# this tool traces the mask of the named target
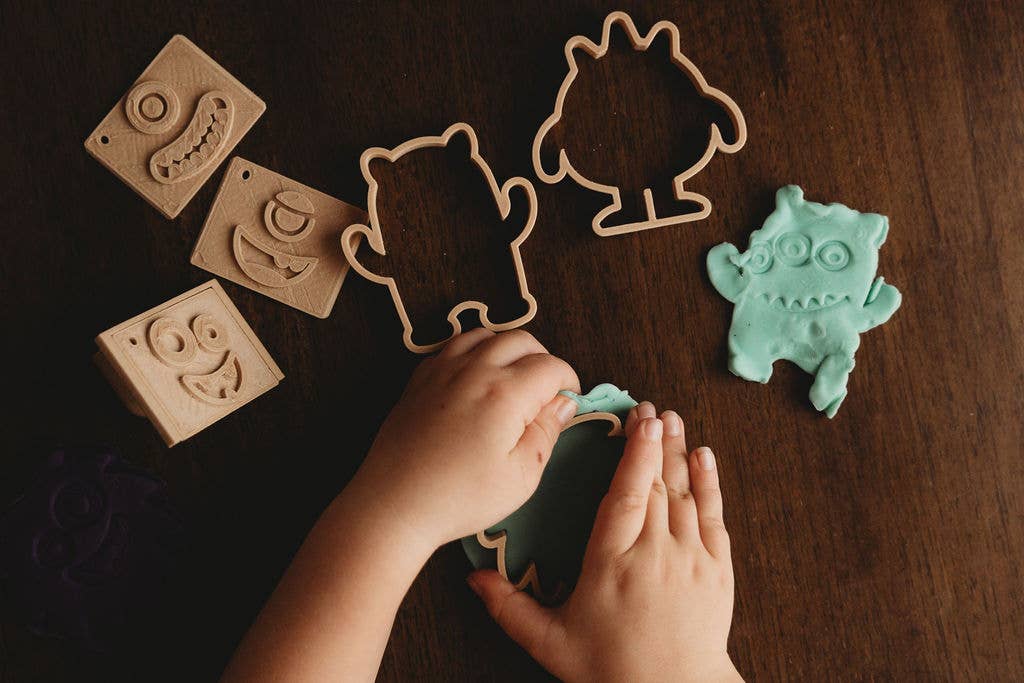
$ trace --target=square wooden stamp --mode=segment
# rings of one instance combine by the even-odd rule
[[[277,385],[283,374],[217,281],[212,280],[100,334],[96,339],[100,351],[96,356],[97,363],[133,412],[148,417],[169,447],[188,438]]]
[[[184,36],[175,35],[147,67],[125,95],[84,142],[86,150],[168,218],[175,218],[266,109],[265,103]]]
[[[366,221],[366,214],[363,210],[236,156],[231,160],[192,255],[191,262],[201,268],[317,317],[326,318],[332,310],[349,268],[340,243],[342,233],[349,224]]]

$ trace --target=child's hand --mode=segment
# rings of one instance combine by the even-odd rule
[[[708,448],[699,448],[687,457],[682,420],[670,410],[657,419],[650,402],[633,409],[626,424],[627,446],[615,476],[598,512],[577,586],[567,603],[556,609],[545,608],[490,569],[473,573],[468,580],[502,628],[553,674],[567,681],[741,680],[725,651],[733,607],[733,579],[728,536],[723,523],[722,502],[714,457]]]
[[[403,522],[412,535],[425,539],[427,552],[444,543],[474,533],[497,522],[521,506],[535,490],[561,429],[575,414],[577,404],[557,392],[581,389],[575,371],[565,362],[553,356],[530,334],[520,330],[497,334],[478,328],[453,339],[437,357],[424,360],[414,373],[402,397],[385,422],[352,485],[369,505],[384,506],[386,513]]]

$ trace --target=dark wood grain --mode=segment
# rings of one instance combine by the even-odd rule
[[[719,455],[737,576],[737,605],[730,645],[739,669],[754,680],[1024,680],[1024,608],[1020,566],[1024,553],[1024,107],[1024,9],[1019,2],[921,2],[622,3],[643,29],[662,17],[679,23],[684,52],[744,110],[751,137],[738,155],[716,157],[692,185],[714,201],[714,214],[703,222],[599,240],[588,226],[604,199],[568,183],[538,187],[541,214],[523,255],[540,312],[528,329],[576,367],[585,385],[610,380],[683,415],[692,444],[711,444]],[[268,102],[268,110],[236,152],[352,203],[366,203],[357,157],[369,145],[393,145],[462,120],[473,124],[497,178],[532,175],[529,147],[565,72],[563,42],[577,32],[596,37],[608,7],[593,3],[362,3],[349,6],[167,3],[0,6],[0,113],[3,228],[0,232],[0,301],[4,324],[5,442],[0,502],[13,498],[55,443],[105,442],[164,477],[191,524],[189,591],[145,652],[104,657],[27,635],[0,606],[0,679],[11,682],[73,680],[214,680],[319,511],[346,484],[417,360],[401,346],[401,329],[385,289],[354,277],[345,286],[332,316],[322,322],[225,281],[224,286],[288,376],[278,388],[192,439],[168,451],[148,424],[126,413],[90,363],[95,334],[210,277],[187,262],[222,172],[218,171],[175,222],[165,220],[83,151],[81,142],[172,34],[184,33]],[[824,419],[807,404],[808,377],[782,363],[767,387],[743,382],[726,371],[724,345],[731,309],[705,279],[703,256],[718,241],[742,242],[770,211],[777,186],[800,183],[810,198],[888,214],[892,224],[878,272],[904,292],[904,305],[889,324],[864,335],[849,396],[835,421]],[[456,545],[433,557],[399,614],[381,680],[525,680],[544,673],[496,629],[462,581],[469,567]],[[650,131],[674,145],[679,133],[648,80],[616,77],[585,95],[590,116],[607,117],[608,102],[651,103]],[[601,162],[632,174],[667,173],[658,154],[615,166],[628,151],[607,145]],[[407,275],[439,260],[440,238],[420,240],[423,260],[394,262]],[[482,270],[469,249],[448,258],[447,267]],[[425,277],[421,301],[456,294]]]

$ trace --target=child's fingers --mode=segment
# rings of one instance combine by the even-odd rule
[[[695,450],[690,457],[690,480],[697,511],[700,536],[706,549],[715,559],[729,558],[729,537],[724,524],[722,498],[719,485],[719,478],[714,455],[710,449],[702,447]]]
[[[562,638],[561,623],[556,619],[555,612],[538,604],[533,598],[518,590],[495,570],[482,570],[471,573],[467,581],[472,590],[482,599],[487,610],[501,628],[533,657],[543,664],[545,659],[546,646]]]
[[[653,404],[647,401],[644,401],[631,409],[627,416],[626,423],[624,427],[624,433],[629,437],[641,420],[656,417],[656,410]]]
[[[599,507],[587,552],[591,554],[618,556],[624,553],[634,545],[643,529],[653,482],[660,470],[662,458],[661,445],[661,423],[656,418],[640,421],[632,436],[627,439],[625,449],[609,489]]]
[[[453,338],[442,350],[439,355],[440,358],[450,358],[465,354],[487,339],[495,336],[495,333],[483,327],[468,331]]]
[[[533,354],[548,354],[547,349],[531,334],[521,329],[517,329],[497,334],[481,343],[474,349],[474,353],[487,362],[502,367],[509,365],[525,356]]]
[[[562,430],[575,414],[577,406],[573,400],[565,396],[558,395],[544,406],[531,423],[526,426],[511,454],[513,458],[524,458],[530,463],[537,463],[542,470],[550,458],[554,445]]]
[[[577,374],[566,361],[545,352],[527,355],[512,363],[508,368],[521,383],[530,401],[536,397],[545,402],[563,389],[579,393],[580,383]]]
[[[689,467],[685,439],[685,429],[682,419],[673,411],[666,411],[660,416],[664,426],[664,436],[662,442],[664,454],[662,477],[667,488],[669,529],[674,536],[696,538],[698,534],[697,513],[695,505],[690,489]]]

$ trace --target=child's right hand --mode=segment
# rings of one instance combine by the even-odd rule
[[[722,501],[714,456],[708,448],[699,448],[687,457],[682,419],[670,410],[658,419],[650,402],[633,409],[626,424],[627,446],[609,491],[598,512],[577,587],[565,605],[555,609],[545,608],[490,569],[472,573],[468,580],[502,628],[553,674],[566,681],[592,681],[741,680],[726,651],[733,606],[733,577],[728,536],[723,522]]]

